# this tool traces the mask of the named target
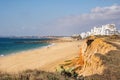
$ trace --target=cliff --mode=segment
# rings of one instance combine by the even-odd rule
[[[77,57],[69,62],[71,64],[65,65],[65,67],[74,68],[75,71],[80,75],[84,76],[84,79],[87,80],[120,80],[120,42],[115,42],[115,39],[114,42],[109,40],[110,39],[98,38],[96,39],[89,39],[85,40],[80,48],[79,55],[79,57]]]

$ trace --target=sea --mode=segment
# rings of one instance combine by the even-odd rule
[[[31,39],[17,38],[0,38],[0,56],[4,56],[17,53],[17,52],[29,50],[33,49],[40,48],[47,46],[50,46],[51,44],[45,42],[45,40],[51,40],[46,38],[35,39]]]

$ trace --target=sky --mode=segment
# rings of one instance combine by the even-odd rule
[[[79,34],[82,32],[91,31],[89,30],[95,26],[99,26],[107,24],[116,24],[116,26],[120,31],[120,0],[0,0],[0,36],[69,36],[73,34]]]

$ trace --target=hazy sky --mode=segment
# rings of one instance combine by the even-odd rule
[[[88,31],[94,26],[98,26],[110,23],[112,23],[116,24],[117,28],[120,29],[120,0],[0,0],[0,36],[23,36],[32,35],[36,36],[41,35],[39,36],[54,35],[70,35],[79,33],[83,32]]]

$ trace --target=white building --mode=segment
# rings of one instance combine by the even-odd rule
[[[80,34],[82,38],[85,38],[91,35],[118,35],[119,33],[119,32],[116,28],[115,24],[106,24],[108,25],[103,25],[100,27],[94,27],[93,30],[92,28],[90,32],[85,32],[87,33],[84,32]]]
[[[87,37],[86,33],[84,32],[80,34],[80,35],[82,39]]]

